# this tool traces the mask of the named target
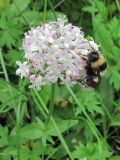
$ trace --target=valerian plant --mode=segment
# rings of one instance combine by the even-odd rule
[[[50,160],[69,159],[92,160],[104,160],[108,159],[113,160],[119,160],[120,158],[119,134],[120,130],[120,98],[119,94],[120,86],[120,78],[119,74],[120,70],[120,65],[119,61],[120,55],[120,26],[119,24],[120,4],[118,0],[113,1],[95,0],[92,1],[88,0],[75,1],[71,0],[67,1],[51,0],[46,1],[29,0],[0,0],[0,46],[1,50],[0,55],[0,120],[1,124],[0,129],[0,159],[3,160],[17,159],[22,160],[38,160],[42,159]],[[80,34],[85,33],[84,38],[88,35],[94,38],[95,42],[100,45],[100,51],[105,57],[107,61],[108,67],[107,71],[99,86],[96,90],[90,88],[86,90],[76,83],[72,88],[73,92],[69,92],[64,85],[56,85],[55,102],[53,113],[49,121],[48,122],[51,90],[49,83],[42,85],[40,92],[28,87],[34,78],[33,73],[38,76],[39,74],[43,77],[50,71],[48,70],[44,74],[40,71],[33,70],[33,67],[28,68],[24,74],[27,78],[21,79],[15,73],[18,68],[15,61],[18,61],[19,66],[25,66],[32,63],[32,58],[25,57],[25,54],[33,57],[32,51],[25,53],[31,49],[31,47],[26,49],[26,37],[31,36],[33,31],[37,31],[54,21],[55,22],[59,14],[66,15],[72,24],[65,23],[64,27],[75,26],[72,28],[80,28]],[[43,37],[46,35],[45,42],[50,40],[50,44],[46,49],[51,49],[52,41],[57,41],[58,37],[50,29]],[[72,51],[69,55],[76,56],[76,49],[72,42],[72,47],[66,44],[65,52]],[[56,71],[52,66],[53,61],[48,62],[49,58],[47,53],[43,70],[45,71],[49,66]],[[46,17],[44,14],[45,1],[47,2]],[[74,75],[72,81],[77,77],[75,72],[68,72]],[[54,78],[61,77],[62,72],[58,72],[61,73]],[[67,73],[66,67],[62,74]],[[45,18],[45,22],[43,25],[43,15]],[[37,61],[41,60],[42,57],[38,57]],[[71,45],[71,40],[66,42]],[[54,61],[61,65],[60,61]],[[24,70],[18,70],[19,74]],[[67,29],[65,30],[66,35],[68,35]],[[22,46],[24,40],[25,47]],[[41,66],[36,65],[36,69]],[[36,41],[32,40],[35,45]],[[77,65],[75,65],[75,69],[77,69]],[[77,58],[70,59],[70,61]]]

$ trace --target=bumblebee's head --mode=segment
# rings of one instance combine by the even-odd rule
[[[99,56],[99,53],[94,51],[92,52],[91,52],[88,54],[88,58],[90,62],[96,62],[94,61],[98,60]]]

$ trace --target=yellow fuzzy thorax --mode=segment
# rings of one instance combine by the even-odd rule
[[[94,69],[98,69],[99,67],[100,66],[105,63],[105,57],[104,59],[103,55],[100,55],[98,60],[94,62],[91,63],[91,67]]]

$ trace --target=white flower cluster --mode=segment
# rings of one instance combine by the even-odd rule
[[[58,18],[58,21],[52,22],[47,23],[32,29],[26,33],[25,32],[25,37],[23,43],[23,48],[25,53],[25,57],[26,61],[22,64],[21,62],[17,61],[17,64],[19,67],[16,72],[17,75],[21,75],[21,77],[28,77],[31,83],[30,87],[34,87],[40,90],[42,86],[48,84],[57,82],[59,79],[62,84],[68,84],[72,85],[85,78],[86,72],[85,74],[85,69],[86,63],[81,56],[82,55],[87,55],[90,51],[94,50],[98,51],[98,45],[94,43],[93,39],[92,39],[88,42],[80,28],[66,23],[65,19],[61,18]]]

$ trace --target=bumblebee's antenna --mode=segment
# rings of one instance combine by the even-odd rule
[[[90,46],[93,51],[96,52],[96,51],[92,46],[87,38],[86,39]]]

